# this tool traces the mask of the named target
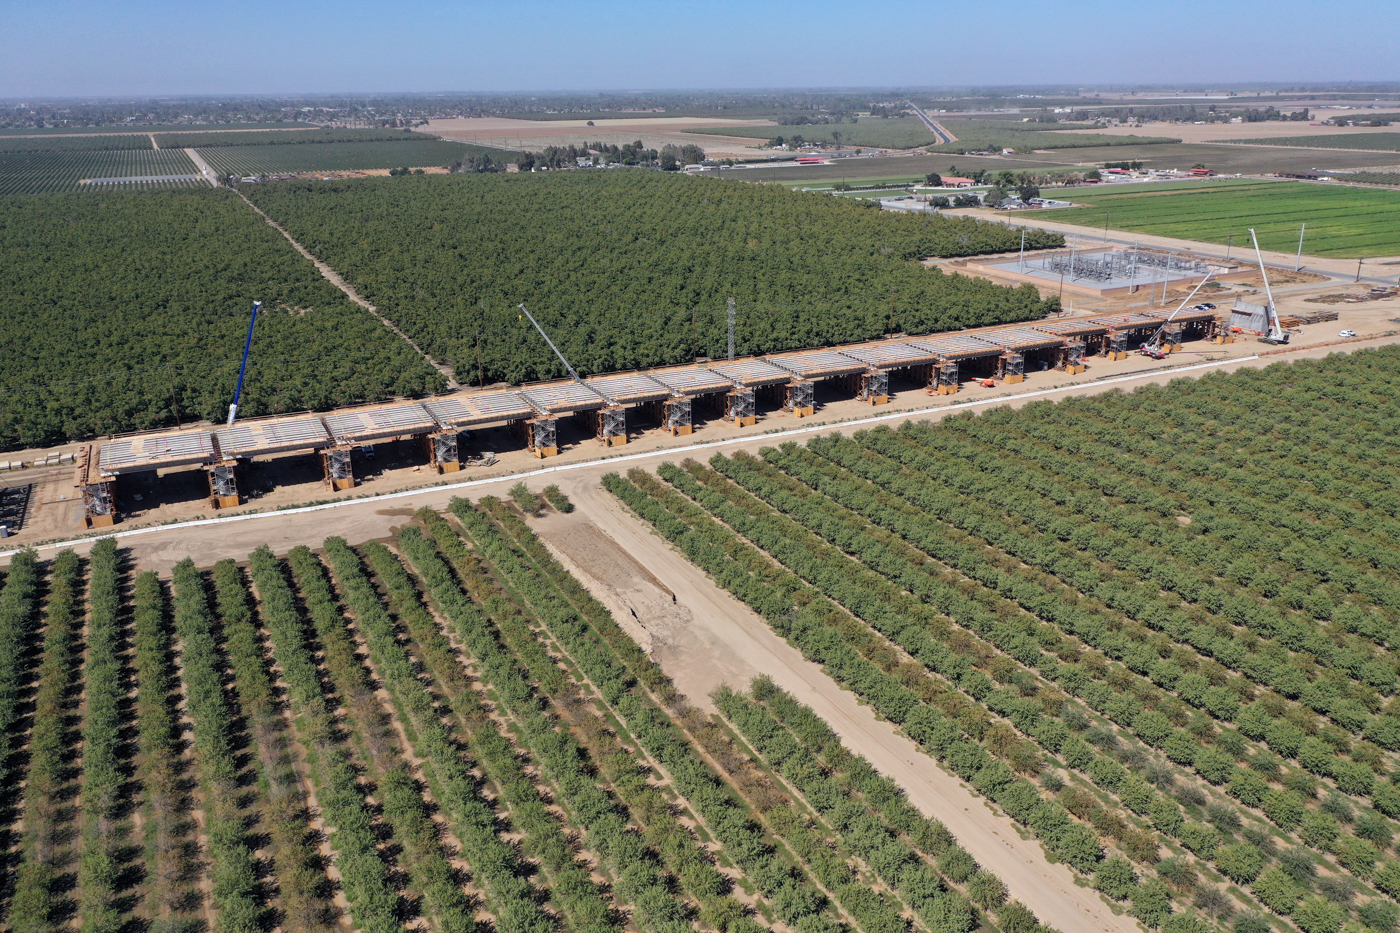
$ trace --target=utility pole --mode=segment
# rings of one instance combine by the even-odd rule
[[[1103,242],[1107,243],[1107,235],[1109,220],[1110,213],[1106,211],[1105,220],[1105,225],[1104,229]]]
[[[693,362],[698,360],[698,327],[696,317],[696,308],[692,307],[693,351]]]
[[[480,386],[484,388],[484,367],[482,355],[481,339],[482,335],[479,327],[476,336],[476,346],[478,359]]]
[[[1301,226],[1300,231],[1300,235],[1294,271],[1298,271],[1301,267],[1301,253],[1306,225],[1304,221]]]
[[[735,354],[735,324],[736,320],[735,309],[735,299],[731,296],[727,301],[727,314],[728,332],[727,355],[728,360],[733,361]]]
[[[1233,235],[1231,234],[1228,239],[1227,247],[1227,251],[1226,262],[1228,262],[1230,258],[1233,242]]]
[[[1359,283],[1359,281],[1363,259],[1358,259],[1358,267],[1355,280],[1355,283]]]
[[[1018,271],[1024,272],[1024,261],[1026,230],[1023,228],[1021,235],[1020,256]]]

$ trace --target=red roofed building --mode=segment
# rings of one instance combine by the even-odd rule
[[[976,183],[970,178],[954,176],[941,176],[942,183],[943,187],[959,188],[970,187]]]

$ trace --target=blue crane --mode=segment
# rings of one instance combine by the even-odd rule
[[[227,425],[232,426],[235,421],[241,397],[256,319],[262,303],[261,301],[254,301],[239,374],[235,396],[229,410]]]

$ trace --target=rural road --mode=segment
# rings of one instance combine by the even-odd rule
[[[922,813],[942,820],[966,850],[1007,884],[1011,896],[1028,905],[1044,923],[1063,931],[1136,931],[1136,923],[1125,915],[1115,915],[1092,889],[1076,886],[1074,874],[1065,865],[1048,863],[1037,840],[1021,838],[1013,822],[940,767],[913,742],[839,686],[770,629],[761,617],[720,587],[628,511],[589,476],[574,475],[559,484],[577,507],[571,516],[553,515],[534,523],[542,538],[628,629],[644,628],[642,642],[693,704],[713,712],[707,695],[722,683],[742,690],[757,674],[764,673],[827,721],[849,747],[899,784]],[[562,549],[557,543],[585,521],[593,526],[594,550],[607,556],[579,568],[580,540]],[[633,575],[634,567],[645,567],[644,576]],[[615,548],[622,552],[622,559],[607,553]]]
[[[910,102],[906,102],[918,117],[937,138],[939,144],[944,144],[955,142],[957,138],[935,121],[923,110]]]
[[[208,163],[202,158],[197,149],[191,148],[187,148],[183,150],[199,169],[202,176],[212,187],[218,187],[218,175]],[[154,134],[152,138],[154,142]]]

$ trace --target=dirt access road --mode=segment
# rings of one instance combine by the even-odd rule
[[[552,515],[533,523],[544,541],[644,647],[695,704],[712,711],[707,695],[723,683],[740,689],[763,672],[825,719],[851,749],[863,755],[882,773],[897,781],[920,811],[943,821],[967,851],[1006,883],[1012,896],[1027,904],[1042,921],[1062,931],[1135,931],[1131,917],[1115,915],[1093,890],[1077,886],[1072,872],[1063,864],[1049,864],[1036,840],[1022,838],[1013,822],[936,763],[888,722],[883,721],[772,631],[758,615],[722,589],[588,477],[573,476],[560,484],[577,506],[573,515]]]

